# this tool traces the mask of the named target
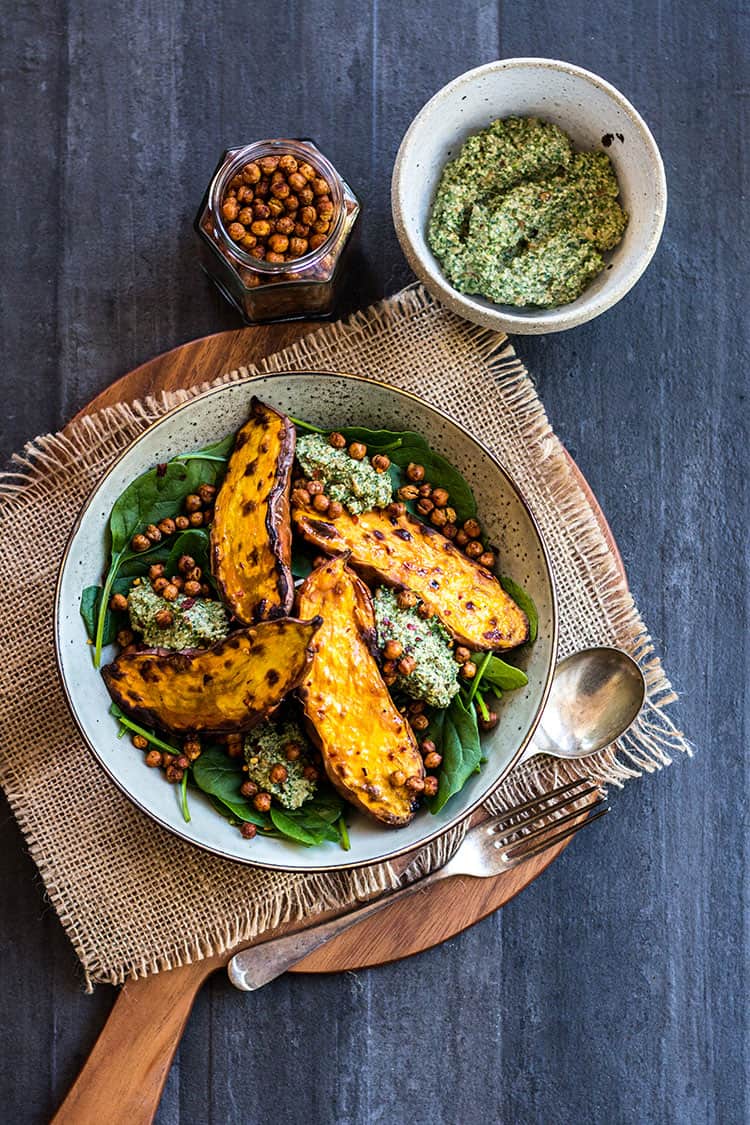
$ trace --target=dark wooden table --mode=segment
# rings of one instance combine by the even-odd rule
[[[496,57],[537,54],[576,61],[613,81],[641,110],[662,148],[670,189],[670,209],[662,245],[637,289],[601,319],[565,334],[514,341],[535,377],[554,424],[597,492],[623,552],[634,591],[683,699],[675,713],[696,744],[697,756],[613,795],[614,812],[602,829],[583,835],[522,897],[457,940],[409,962],[344,977],[284,978],[256,997],[238,994],[218,976],[199,998],[158,1114],[159,1124],[436,1122],[445,1125],[607,1122],[740,1123],[748,1118],[747,956],[743,946],[742,865],[747,856],[747,749],[743,732],[747,591],[748,345],[740,200],[747,173],[747,20],[736,2],[550,2],[530,4],[283,3],[171,0],[158,4],[3,4],[1,222],[2,454],[40,431],[55,429],[109,381],[152,355],[196,336],[235,326],[237,320],[199,272],[189,224],[224,145],[284,133],[313,136],[364,197],[362,250],[351,303],[363,304],[411,280],[391,226],[388,183],[397,145],[410,118],[438,87],[463,70]],[[84,996],[75,960],[5,803],[0,832],[1,1116],[14,1125],[45,1121],[69,1087],[113,1001],[108,987]]]

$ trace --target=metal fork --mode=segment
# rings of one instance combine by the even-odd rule
[[[351,927],[401,899],[422,891],[434,883],[456,876],[488,878],[509,870],[568,838],[610,811],[598,785],[584,778],[561,786],[469,830],[461,844],[446,864],[423,878],[320,925],[250,947],[236,954],[228,964],[229,979],[240,990],[255,991],[281,975],[324,944]]]

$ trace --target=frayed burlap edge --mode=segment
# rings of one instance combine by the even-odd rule
[[[675,753],[692,754],[691,746],[663,710],[676,699],[650,638],[589,501],[572,470],[566,452],[555,435],[525,369],[504,335],[462,322],[441,308],[438,315],[454,322],[485,361],[499,395],[525,441],[537,442],[543,451],[545,478],[553,493],[560,520],[575,532],[591,581],[603,592],[602,606],[613,641],[635,656],[647,680],[647,703],[632,731],[615,745],[578,763],[537,757],[516,769],[486,803],[489,811],[500,812],[563,781],[585,776],[614,786],[670,764]],[[165,412],[217,385],[293,368],[336,371],[336,355],[342,344],[374,335],[396,321],[439,309],[420,286],[413,286],[346,321],[322,327],[253,368],[241,367],[193,388],[164,392],[133,403],[121,403],[75,421],[59,434],[38,437],[12,458],[13,468],[0,476],[0,514],[4,515],[22,492],[31,502],[55,495],[56,478],[74,460],[104,466]],[[211,934],[178,941],[169,952],[114,968],[99,963],[94,952],[86,949],[76,919],[66,911],[64,889],[56,885],[34,838],[23,808],[24,795],[16,790],[12,768],[5,764],[2,781],[52,902],[84,966],[88,990],[94,981],[117,983],[225,951],[277,925],[389,889],[398,879],[388,863],[338,876],[312,875],[292,895],[253,905]],[[464,830],[458,827],[418,854],[406,877],[415,878],[445,861],[462,839]],[[378,372],[361,371],[377,379]]]

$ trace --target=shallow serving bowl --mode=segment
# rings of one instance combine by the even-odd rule
[[[593,319],[619,301],[637,281],[649,263],[658,245],[666,215],[667,191],[662,160],[654,138],[640,115],[621,93],[599,76],[566,62],[540,58],[515,58],[489,63],[462,74],[436,93],[413,120],[400,145],[392,179],[392,208],[397,235],[411,267],[434,296],[458,314],[476,323],[510,333],[535,334],[564,330]],[[620,200],[630,219],[623,240],[607,257],[607,266],[576,301],[553,309],[525,309],[495,304],[481,297],[462,294],[449,283],[427,242],[427,227],[435,193],[444,164],[455,156],[468,136],[488,126],[493,120],[509,116],[535,116],[558,125],[570,136],[578,150],[604,149],[611,157],[621,189]]]
[[[184,839],[230,859],[270,868],[311,871],[356,866],[393,857],[426,843],[461,820],[497,787],[530,740],[548,693],[555,662],[557,634],[556,603],[548,556],[533,516],[507,472],[464,429],[419,399],[387,385],[354,376],[291,372],[257,377],[216,388],[175,409],[151,426],[120,456],[86,502],[75,525],[60,569],[55,608],[56,647],[61,679],[74,717],[95,757],[123,792],[149,816]],[[507,694],[500,705],[501,722],[485,740],[487,764],[436,817],[422,810],[405,829],[385,829],[351,809],[349,853],[332,843],[308,849],[284,840],[257,838],[249,843],[216,812],[200,791],[190,790],[191,822],[183,823],[175,790],[158,771],[147,768],[128,738],[118,739],[117,723],[108,712],[110,700],[100,673],[95,669],[78,606],[82,587],[99,582],[106,563],[108,518],[115,499],[134,478],[156,464],[218,440],[247,420],[252,394],[283,411],[331,430],[352,423],[378,428],[417,430],[461,471],[475,490],[481,519],[492,542],[499,546],[501,570],[527,589],[539,609],[539,635],[535,644],[519,651],[516,661],[528,672],[527,688]],[[104,653],[103,664],[115,657],[114,649]]]

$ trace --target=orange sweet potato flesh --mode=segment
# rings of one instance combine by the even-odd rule
[[[373,510],[354,517],[346,511],[334,521],[327,521],[310,508],[294,508],[293,518],[298,529],[308,541],[328,555],[348,554],[350,564],[368,580],[414,591],[440,619],[456,641],[474,650],[510,649],[523,643],[528,637],[528,620],[523,612],[503,589],[495,577],[461,552],[447,539],[431,527],[409,516],[393,517],[383,510]]]
[[[217,496],[211,532],[211,550],[212,570],[223,599],[240,622],[250,624],[260,620],[288,614],[293,603],[294,589],[290,567],[291,553],[291,531],[289,513],[290,478],[296,439],[294,426],[286,417],[253,397],[250,419],[238,433],[225,478]]]
[[[399,770],[405,778],[424,778],[424,765],[411,729],[393,703],[371,651],[375,641],[375,621],[369,593],[360,579],[339,559],[331,559],[312,572],[298,592],[298,613],[319,615],[324,621],[314,640],[314,659],[299,689],[309,726],[320,748],[328,778],[345,799],[380,822],[390,826],[404,826],[412,819],[417,803],[415,796],[403,783],[394,786],[391,776]]]
[[[285,696],[300,683],[312,660],[312,641],[321,621],[287,618],[261,623],[254,627],[238,630],[210,648],[178,652],[150,649],[121,654],[114,662],[101,670],[112,699],[125,711],[148,727],[156,726],[178,734],[239,732],[250,728],[276,708]]]

